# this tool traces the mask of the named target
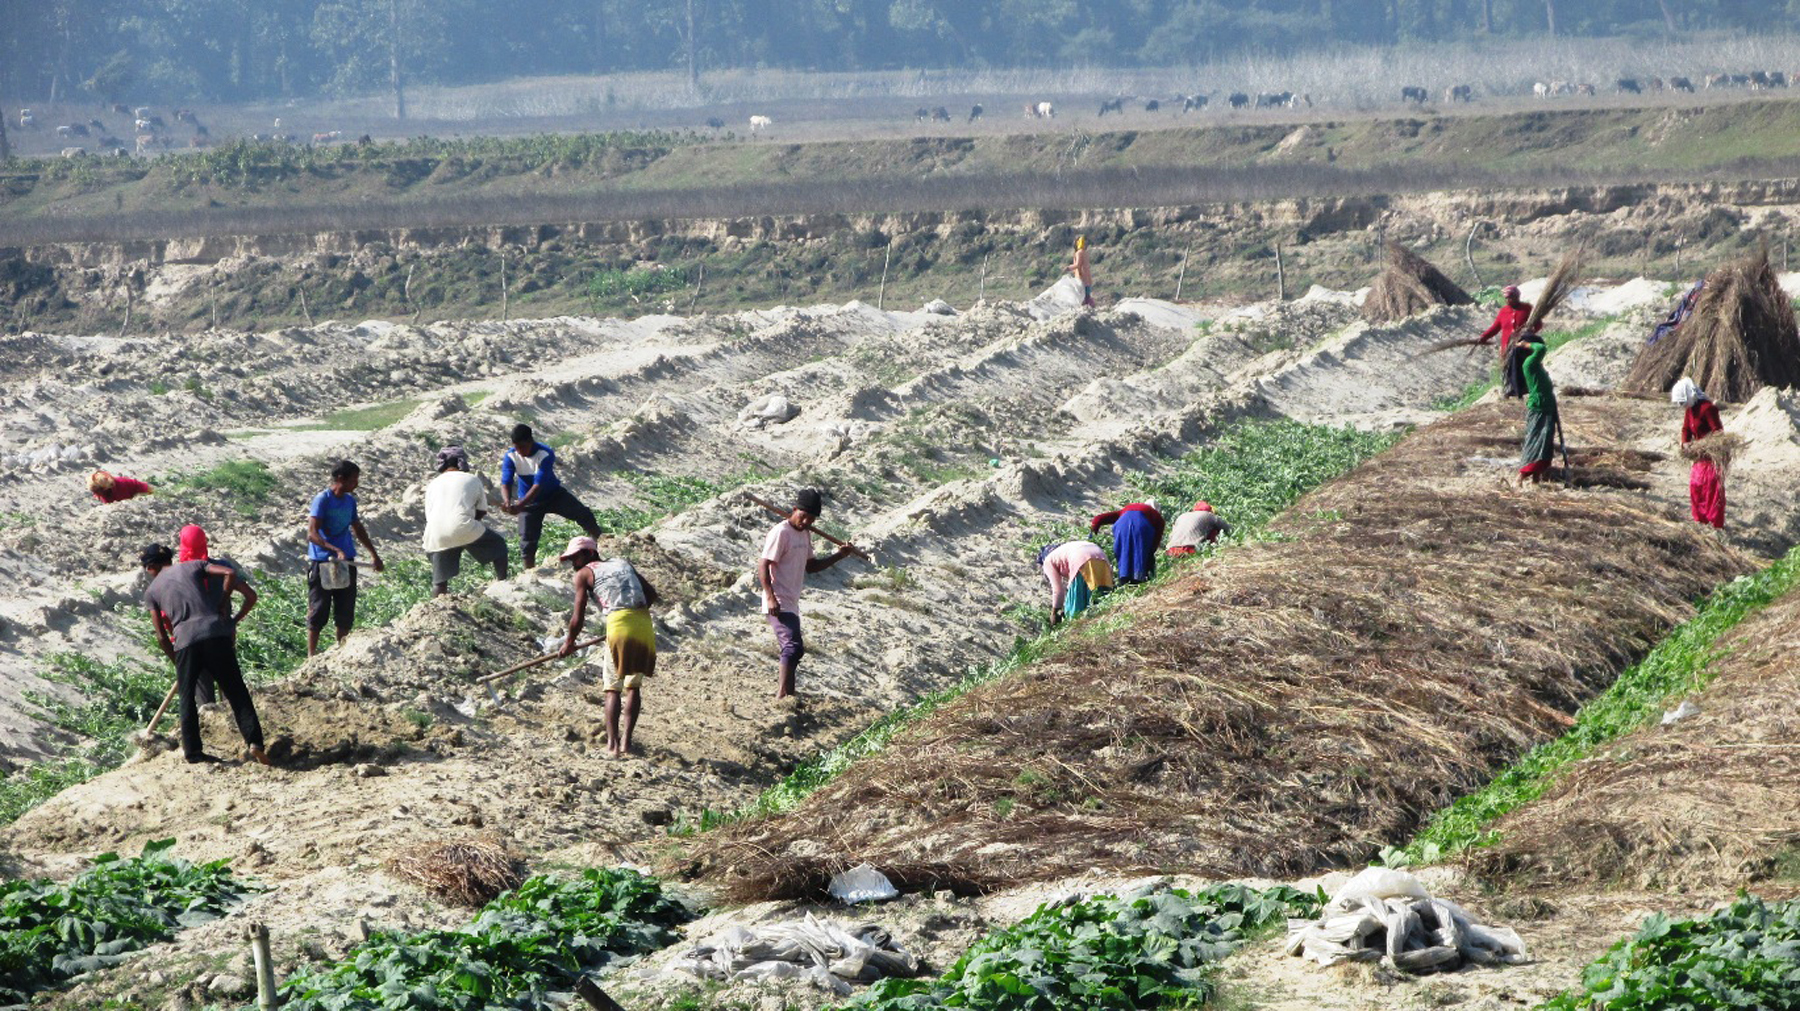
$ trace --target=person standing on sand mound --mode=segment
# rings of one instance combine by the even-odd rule
[[[574,522],[588,537],[599,538],[600,530],[593,512],[563,487],[554,470],[555,454],[547,445],[537,442],[532,429],[521,422],[511,432],[512,447],[502,455],[501,480],[505,512],[518,517],[523,568],[531,569],[536,566],[537,547],[545,517],[554,514]]]
[[[577,638],[583,627],[590,602],[597,602],[604,622],[609,664],[604,682],[606,750],[611,757],[624,757],[631,752],[631,740],[641,703],[640,691],[643,678],[654,674],[656,654],[655,634],[649,610],[660,597],[625,558],[601,559],[595,538],[581,536],[573,538],[559,557],[574,569],[574,609],[559,656],[567,657],[575,651]]]
[[[144,597],[160,647],[176,667],[181,746],[188,764],[218,761],[204,753],[196,696],[198,683],[214,679],[231,708],[237,725],[253,760],[268,766],[260,722],[242,675],[236,651],[236,628],[257,602],[256,592],[239,578],[234,567],[202,560],[176,563],[168,546],[152,543],[139,554],[140,565],[153,577]],[[245,601],[235,617],[229,610],[232,593],[241,592]]]
[[[805,575],[825,570],[857,551],[853,544],[842,544],[837,552],[823,559],[814,556],[811,539],[811,529],[822,509],[822,495],[815,489],[803,489],[796,494],[795,504],[789,515],[774,526],[766,537],[758,567],[765,614],[776,639],[780,657],[777,699],[794,696],[798,664],[805,654],[799,611],[799,598],[804,590]]]
[[[1084,236],[1077,236],[1072,261],[1066,269],[1067,273],[1072,274],[1081,285],[1083,292],[1082,307],[1093,308],[1096,304],[1092,296],[1092,274],[1090,261]]]
[[[368,550],[374,572],[381,573],[385,566],[360,519],[355,492],[360,482],[360,467],[352,461],[342,460],[331,470],[329,485],[312,499],[308,512],[308,617],[307,656],[317,654],[319,635],[328,622],[334,622],[337,642],[341,644],[353,628],[357,587],[357,572],[353,566],[348,570],[348,585],[342,588],[326,589],[319,563],[333,561],[354,562],[357,540]]]

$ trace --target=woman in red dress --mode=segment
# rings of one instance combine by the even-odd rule
[[[1717,407],[1692,379],[1684,377],[1671,389],[1671,402],[1686,407],[1680,441],[1685,445],[1724,430]],[[1692,517],[1695,521],[1723,528],[1726,500],[1721,473],[1711,459],[1701,458],[1693,462],[1690,477],[1690,494]]]

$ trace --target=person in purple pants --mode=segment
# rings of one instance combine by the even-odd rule
[[[805,653],[799,611],[799,601],[807,574],[823,571],[856,551],[853,545],[845,544],[835,553],[822,559],[814,556],[811,540],[811,528],[822,510],[822,498],[818,491],[804,488],[796,496],[795,504],[787,517],[773,527],[766,537],[758,568],[765,612],[780,652],[780,670],[776,699],[794,696],[797,665]]]

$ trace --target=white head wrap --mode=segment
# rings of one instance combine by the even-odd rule
[[[1705,393],[1691,378],[1683,377],[1674,386],[1670,392],[1670,403],[1680,406],[1689,407],[1701,401],[1709,399]]]

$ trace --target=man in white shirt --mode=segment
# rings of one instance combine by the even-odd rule
[[[491,565],[497,580],[508,579],[507,547],[504,538],[481,522],[487,502],[487,492],[479,477],[468,472],[468,457],[462,448],[452,446],[437,453],[438,474],[426,486],[424,497],[426,520],[423,545],[431,564],[434,597],[448,593],[448,585],[460,572],[461,557],[465,550],[478,562]]]

